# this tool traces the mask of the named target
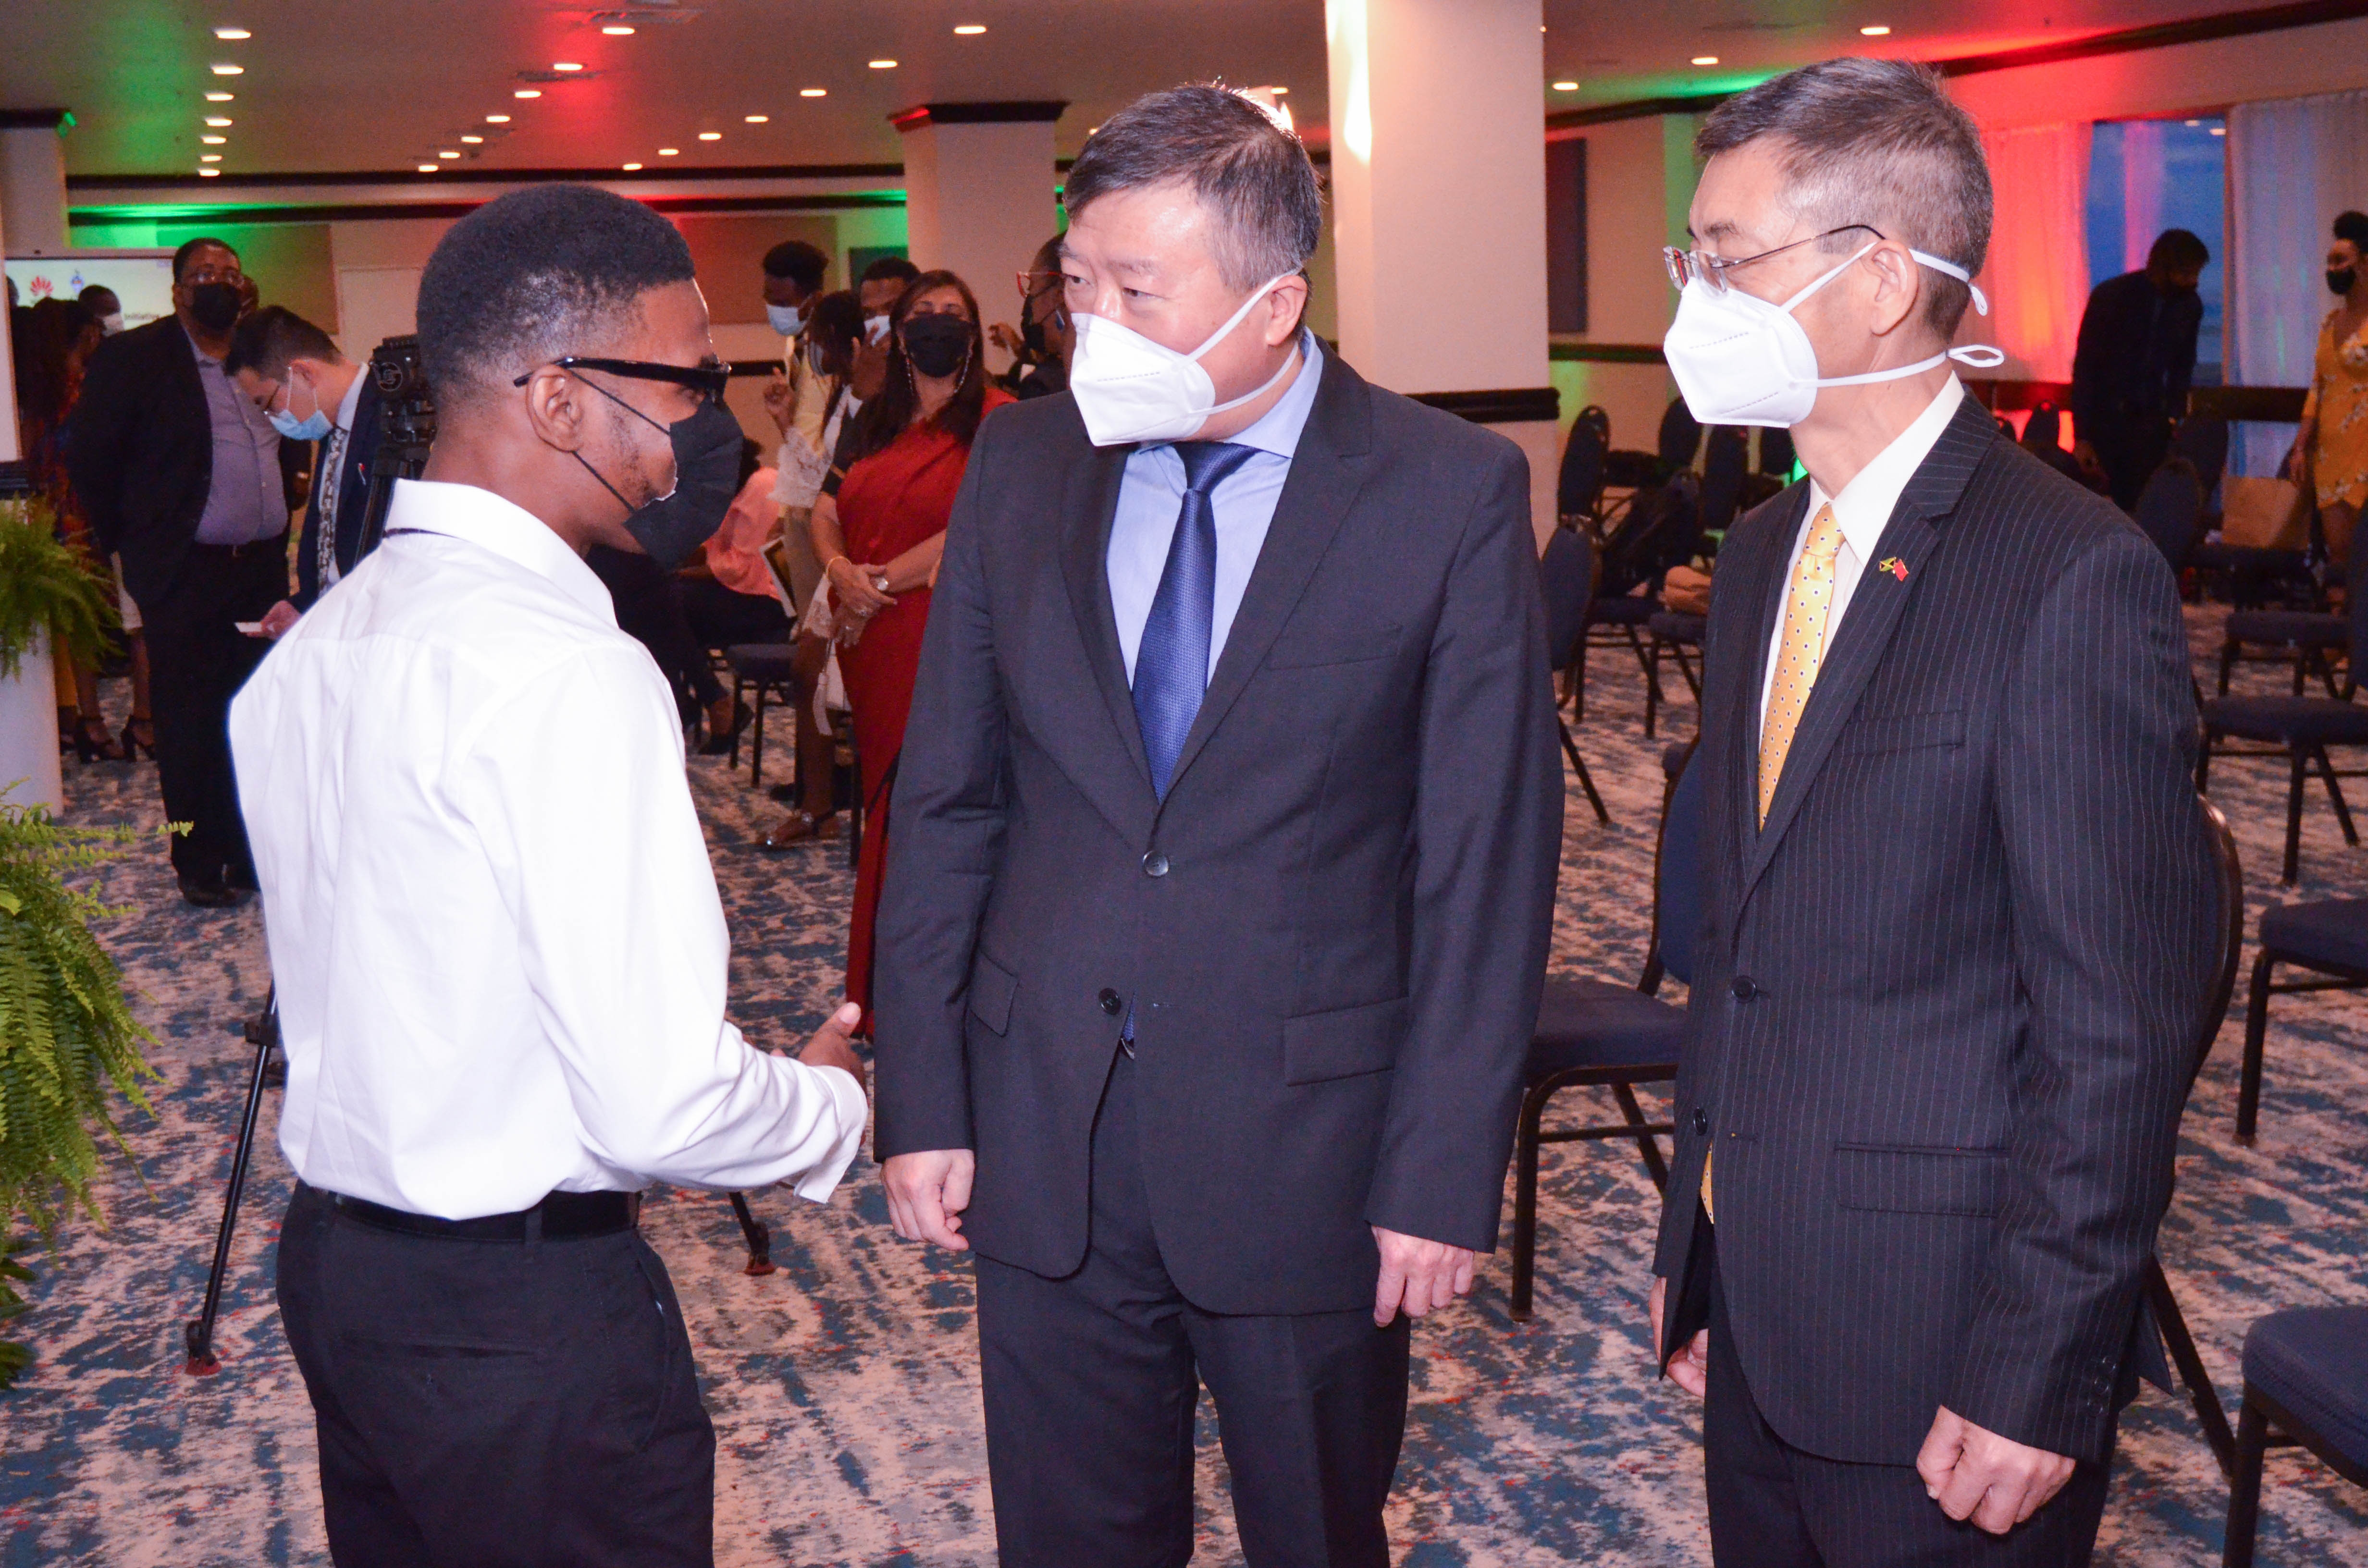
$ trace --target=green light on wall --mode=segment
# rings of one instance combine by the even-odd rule
[[[71,110],[61,111],[59,122],[56,129],[59,136],[63,139],[78,122]]]

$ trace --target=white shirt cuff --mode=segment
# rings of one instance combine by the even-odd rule
[[[828,1085],[838,1132],[827,1157],[805,1175],[792,1188],[798,1197],[818,1204],[826,1203],[858,1151],[868,1124],[869,1106],[865,1092],[851,1074],[837,1068],[807,1067]]]

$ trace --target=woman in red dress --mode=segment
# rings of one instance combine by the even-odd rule
[[[808,522],[816,555],[823,561],[838,628],[840,670],[854,719],[865,815],[848,949],[847,995],[865,1008],[860,1032],[870,1034],[873,933],[890,829],[889,799],[911,703],[933,582],[951,514],[979,422],[1011,398],[988,381],[975,296],[955,273],[931,270],[915,279],[892,312],[887,385],[851,421]]]

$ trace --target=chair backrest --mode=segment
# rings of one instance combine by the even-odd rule
[[[1576,655],[1578,640],[1584,635],[1595,574],[1594,543],[1582,530],[1558,528],[1551,536],[1540,561],[1541,585],[1546,617],[1550,665],[1557,670],[1568,666]]]
[[[1609,449],[1603,426],[1583,414],[1572,428],[1564,451],[1557,477],[1557,514],[1563,517],[1592,516],[1597,509],[1604,483],[1605,460]]]
[[[1661,970],[1691,986],[1695,970],[1695,947],[1703,913],[1704,810],[1702,771],[1691,765],[1699,747],[1693,742],[1672,749],[1664,765],[1674,759],[1677,767],[1667,790],[1656,856],[1653,957],[1648,960],[1648,977],[1656,961]]]
[[[1666,488],[1659,523],[1649,541],[1649,574],[1656,578],[1672,566],[1688,562],[1701,551],[1704,526],[1704,510],[1702,483],[1691,472],[1673,474]]]
[[[2060,409],[2051,402],[2043,402],[2032,410],[2021,438],[2023,444],[2028,447],[2047,446],[2061,449],[2062,415]]]
[[[2362,672],[2362,651],[2368,651],[2368,549],[2354,548],[2351,552],[2346,570],[2347,596],[2346,612],[2349,624],[2349,646],[2354,652],[2348,662],[2347,685],[2356,686]]]
[[[2211,801],[2203,799],[2206,830],[2219,876],[2223,903],[2223,915],[2205,1014],[2188,1080],[2191,1090],[2215,1040],[2230,1006],[2237,978],[2245,923],[2244,880],[2237,845],[2226,817]]]
[[[1715,426],[1711,429],[1705,452],[1702,483],[1701,525],[1704,531],[1723,531],[1732,525],[1737,510],[1748,463],[1748,432],[1741,426]]]
[[[1795,449],[1788,429],[1782,427],[1766,427],[1761,430],[1758,471],[1761,473],[1788,479],[1796,460]]]
[[[2180,420],[2173,434],[2172,451],[2193,465],[2200,488],[2207,503],[2216,490],[2225,472],[2230,441],[2229,421],[2216,416],[2191,415]]]
[[[2182,571],[2201,534],[2203,497],[2192,465],[2183,458],[2174,457],[2165,461],[2147,480],[2136,502],[2135,517],[2137,524],[2162,553],[2175,574]]]
[[[1658,458],[1665,471],[1672,472],[1691,467],[1702,436],[1702,426],[1694,418],[1681,395],[1668,403],[1660,424],[1656,446]]]

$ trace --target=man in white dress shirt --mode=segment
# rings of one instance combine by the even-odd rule
[[[260,877],[290,1070],[280,1143],[301,1179],[279,1245],[278,1301],[317,1416],[326,1532],[337,1564],[709,1564],[714,1445],[666,1269],[636,1232],[637,1191],[655,1180],[722,1188],[789,1182],[807,1199],[825,1199],[854,1153],[867,1119],[861,1066],[835,1017],[795,1060],[758,1052],[724,1017],[728,942],[666,683],[581,557],[596,542],[635,551],[709,506],[697,442],[714,356],[689,255],[676,230],[646,208],[584,187],[547,186],[499,199],[452,228],[421,278],[419,336],[442,427],[424,479],[397,489],[383,546],[320,601],[274,650],[233,707],[233,745]]]

